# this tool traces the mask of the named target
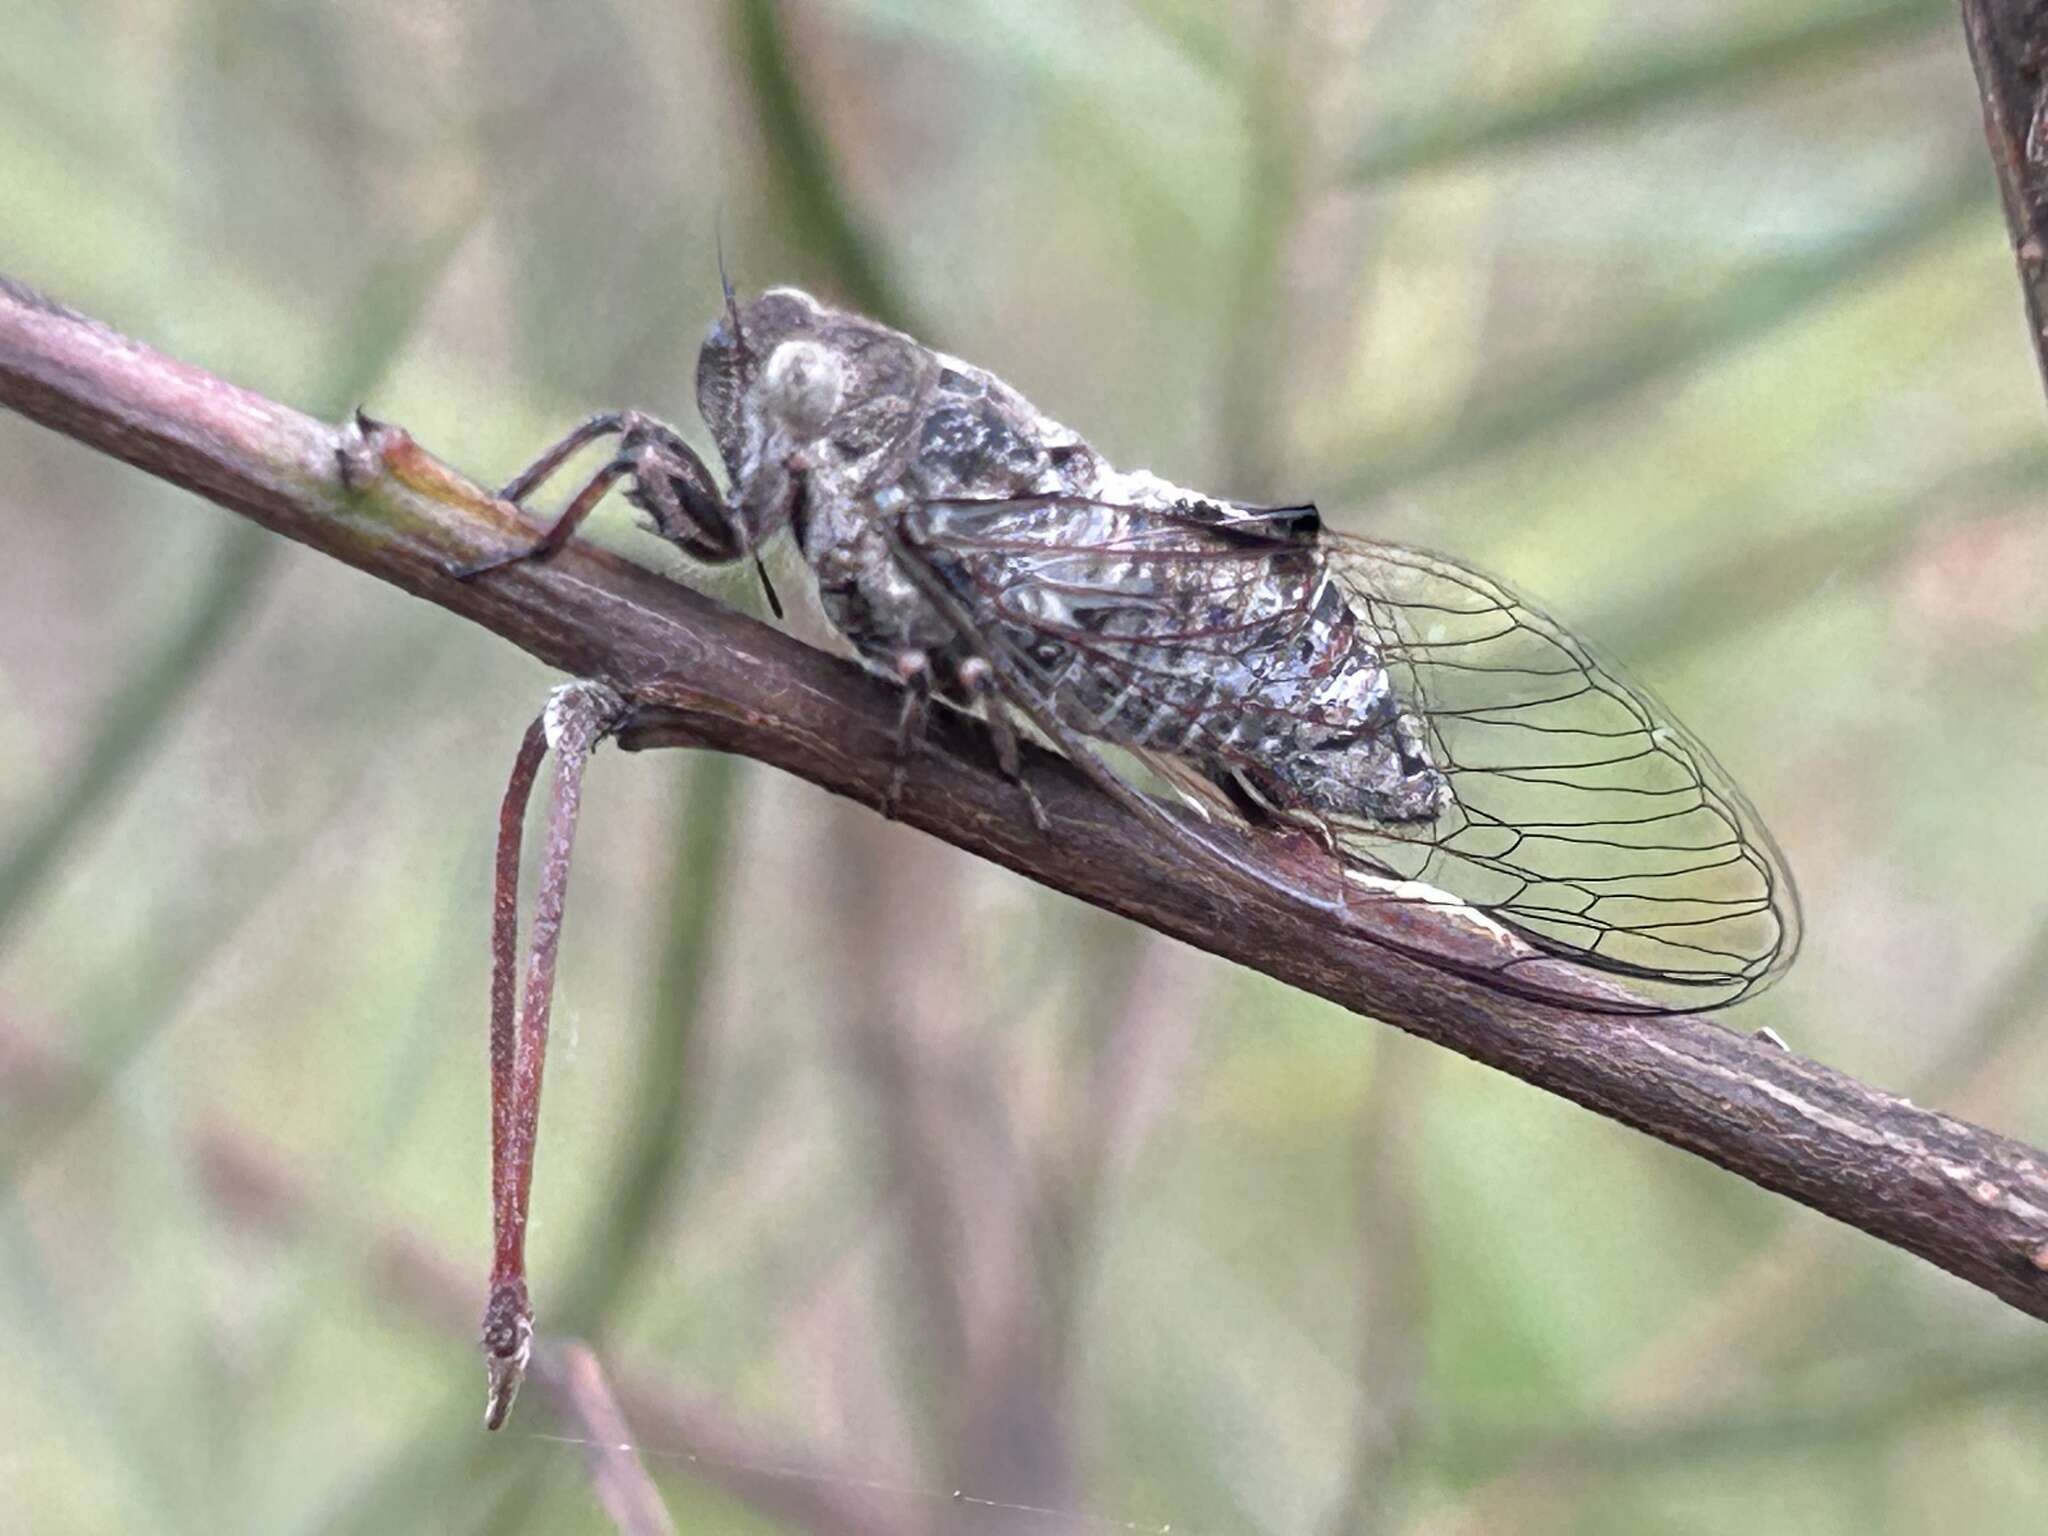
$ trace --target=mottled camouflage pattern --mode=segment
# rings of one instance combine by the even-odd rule
[[[974,657],[987,661],[1009,702],[1050,713],[1075,732],[1184,762],[1275,810],[1399,823],[1428,822],[1448,804],[1449,782],[1430,761],[1423,729],[1328,566],[1312,509],[1250,509],[1208,499],[1147,474],[1117,472],[1088,444],[992,375],[873,322],[826,308],[793,289],[766,292],[715,326],[699,358],[698,397],[732,478],[731,501],[754,543],[787,524],[815,575],[826,615],[877,669],[900,679],[928,671],[937,692],[965,700]]]

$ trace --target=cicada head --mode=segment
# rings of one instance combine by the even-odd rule
[[[711,326],[698,357],[698,406],[717,443],[731,480],[733,502],[747,519],[753,543],[765,538],[789,520],[800,473],[850,470],[871,454],[899,419],[907,419],[922,350],[908,338],[880,324],[830,308],[794,288],[776,288],[742,304],[729,298],[725,313]]]
[[[773,416],[767,383],[771,365],[788,345],[802,348],[811,338],[818,312],[815,302],[798,291],[778,288],[742,305],[729,299],[726,311],[709,329],[699,355],[697,373],[698,408],[712,432],[732,478],[737,482],[756,467]],[[779,379],[785,377],[791,364],[782,356],[775,371]]]

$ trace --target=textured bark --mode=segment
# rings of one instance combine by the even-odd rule
[[[976,722],[945,714],[933,720],[930,749],[912,762],[896,809],[902,821],[1031,878],[1518,1076],[1921,1256],[2034,1316],[2048,1320],[2048,1154],[1890,1095],[1761,1039],[1697,1016],[1633,1017],[1522,1001],[1409,957],[1408,950],[1481,953],[1492,941],[1438,909],[1364,906],[1344,921],[1201,860],[1052,754],[1032,752],[1026,768],[1049,817],[1039,832]],[[14,286],[0,289],[0,403],[481,624],[564,672],[608,683],[633,704],[626,747],[695,746],[745,754],[877,808],[889,792],[897,703],[893,690],[854,667],[613,555],[577,544],[546,565],[518,565],[465,585],[446,570],[531,541],[538,529],[386,426],[322,423],[156,353]]]
[[[1987,142],[2000,187],[2019,270],[2031,342],[2044,376],[2048,382],[2048,4],[2041,0],[1962,0],[1961,13],[1982,102]]]

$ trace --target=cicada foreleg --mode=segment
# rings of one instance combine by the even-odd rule
[[[726,563],[750,553],[740,522],[702,460],[672,427],[636,411],[594,415],[545,451],[500,491],[500,498],[519,506],[583,447],[608,435],[620,438],[614,456],[590,477],[540,538],[529,547],[458,569],[452,573],[464,580],[516,563],[547,560],[564,547],[582,521],[616,483],[628,482],[627,497],[651,516],[657,533],[690,555],[710,563]]]

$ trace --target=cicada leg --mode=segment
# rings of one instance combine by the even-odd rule
[[[519,506],[587,444],[614,434],[620,438],[615,456],[592,475],[538,540],[529,547],[454,570],[451,574],[464,581],[512,564],[546,560],[561,550],[601,498],[621,479],[629,480],[628,497],[648,512],[661,536],[696,558],[715,563],[729,562],[749,553],[738,521],[702,460],[672,427],[638,412],[628,411],[594,415],[545,451],[500,491],[501,498]]]
[[[932,685],[932,671],[928,654],[921,650],[911,649],[897,654],[893,660],[894,669],[903,691],[894,740],[894,760],[882,810],[886,818],[896,820],[911,757],[923,748],[929,714]]]
[[[1050,831],[1050,818],[1036,792],[1023,775],[1019,734],[1004,696],[996,686],[992,663],[982,655],[975,655],[962,662],[956,672],[960,687],[970,703],[980,706],[995,746],[999,768],[1024,794],[1034,827],[1041,833]]]
[[[1249,826],[1269,834],[1290,833],[1310,838],[1333,862],[1336,890],[1346,892],[1345,876],[1350,857],[1331,818],[1308,807],[1288,804],[1281,782],[1248,763],[1213,769],[1209,776]]]

